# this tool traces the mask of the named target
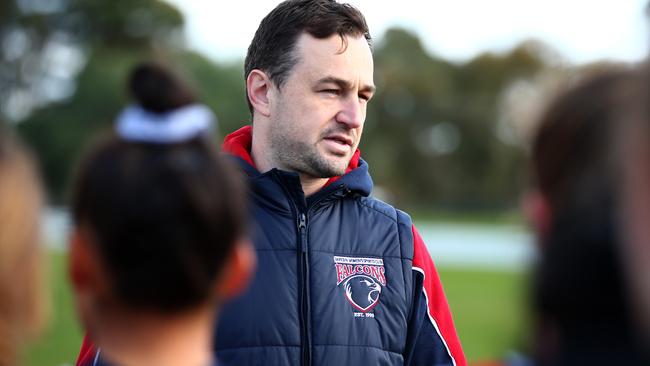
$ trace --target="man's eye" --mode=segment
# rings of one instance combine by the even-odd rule
[[[340,90],[336,89],[325,89],[320,91],[323,93],[334,95],[338,95],[340,94]]]
[[[360,94],[359,97],[361,99],[367,102],[368,101],[372,98],[370,97],[372,96],[364,94]]]

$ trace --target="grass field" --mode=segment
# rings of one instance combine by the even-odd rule
[[[469,361],[488,361],[500,360],[509,352],[517,350],[521,351],[526,345],[528,322],[526,291],[528,280],[528,274],[520,272],[507,272],[441,268],[440,274],[464,351]]]
[[[466,355],[470,361],[479,361],[501,359],[508,351],[523,345],[525,337],[526,319],[524,299],[525,295],[526,275],[518,272],[506,272],[443,268],[439,269]],[[81,341],[82,334],[77,324],[70,295],[70,290],[65,277],[65,256],[59,253],[50,255],[50,278],[52,294],[52,315],[49,326],[39,340],[26,349],[24,364],[28,366],[49,366],[72,365],[77,355]]]
[[[52,306],[49,326],[37,341],[29,346],[26,351],[24,365],[31,366],[49,366],[74,365],[81,343],[82,334],[76,319],[69,286],[66,277],[65,264],[65,255],[60,253],[54,253],[49,256],[50,260],[49,267],[50,275],[48,279],[52,293],[51,300]]]

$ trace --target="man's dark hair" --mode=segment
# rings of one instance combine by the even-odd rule
[[[345,36],[364,36],[370,45],[371,37],[364,16],[359,10],[348,4],[342,4],[332,0],[288,0],[281,3],[266,16],[260,24],[249,47],[245,61],[245,79],[254,68],[265,71],[277,87],[281,87],[286,80],[291,69],[298,61],[294,51],[297,38],[304,32],[318,39],[323,39],[337,33],[345,44]],[[252,114],[253,109],[247,94],[247,101]]]
[[[114,301],[135,310],[151,310],[171,313],[185,310],[203,303],[213,295],[214,283],[237,238],[244,233],[245,217],[244,190],[238,174],[218,152],[212,143],[201,137],[174,144],[162,144],[127,141],[114,135],[96,145],[85,158],[80,166],[73,189],[72,206],[75,224],[87,230],[108,274]],[[155,106],[171,111],[170,103],[177,108],[175,93],[181,93],[184,99],[188,95],[164,70],[145,66],[136,68],[131,79],[154,85],[165,85],[164,90],[153,88],[138,88],[142,83],[131,83],[136,101],[155,100],[157,95],[163,95]],[[141,107],[152,112],[144,102]],[[191,98],[186,100],[187,105],[193,102]]]

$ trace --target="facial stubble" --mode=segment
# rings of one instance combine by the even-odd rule
[[[328,130],[324,131],[316,142],[312,144],[292,137],[288,132],[278,128],[271,133],[272,154],[275,161],[281,164],[281,168],[300,173],[317,178],[328,178],[343,175],[349,163],[351,156],[345,161],[341,163],[330,161],[319,152],[317,144],[325,137],[334,131]]]

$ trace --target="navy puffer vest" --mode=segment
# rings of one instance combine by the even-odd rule
[[[361,159],[358,167],[309,198],[304,198],[298,174],[274,170],[261,174],[246,162],[239,160],[249,178],[253,221],[252,234],[258,257],[257,274],[245,294],[222,309],[218,326],[216,346],[219,358],[230,365],[402,365],[406,345],[408,324],[413,307],[414,289],[412,272],[413,240],[411,219],[404,213],[369,196],[372,186],[367,164]]]

